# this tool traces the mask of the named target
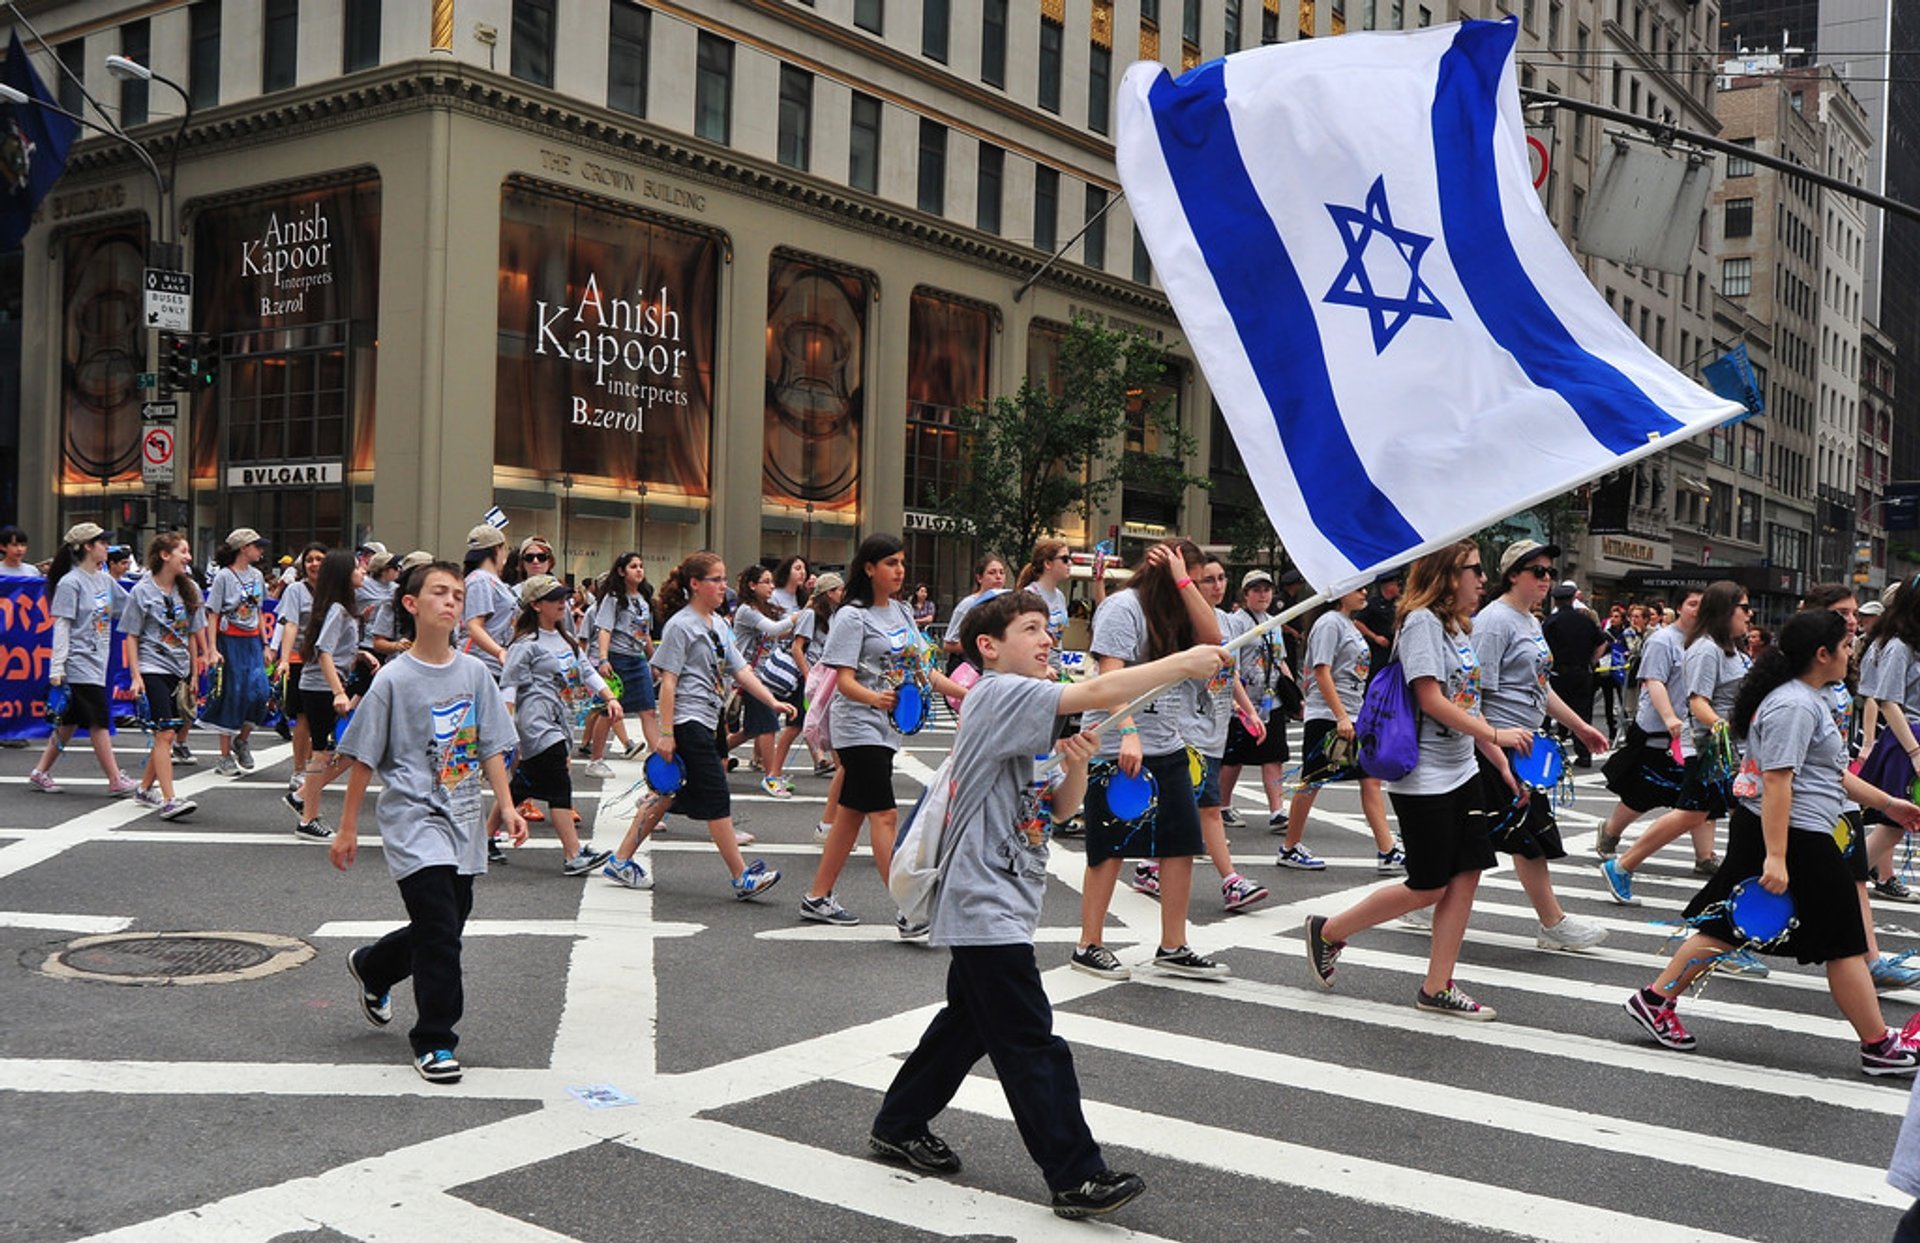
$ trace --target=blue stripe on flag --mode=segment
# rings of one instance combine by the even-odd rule
[[[1348,434],[1334,394],[1311,303],[1284,244],[1245,167],[1226,106],[1223,66],[1215,61],[1188,72],[1177,82],[1164,74],[1150,90],[1150,103],[1163,155],[1184,212],[1269,407],[1293,475],[1314,525],[1354,567],[1364,569],[1391,561],[1420,542],[1420,536],[1370,478]]]
[[[1517,23],[1509,19],[1499,22],[1464,22],[1440,65],[1432,117],[1443,232],[1452,265],[1481,322],[1535,384],[1558,393],[1576,413],[1595,440],[1617,454],[1646,446],[1651,436],[1668,434],[1683,427],[1614,367],[1579,345],[1540,295],[1505,231],[1493,150],[1499,84],[1517,36]]]

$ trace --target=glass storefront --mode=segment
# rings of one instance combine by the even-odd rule
[[[762,557],[799,553],[813,563],[840,564],[850,559],[860,537],[860,466],[866,384],[866,325],[872,280],[868,275],[809,256],[779,251],[772,256],[769,281],[764,416]]]

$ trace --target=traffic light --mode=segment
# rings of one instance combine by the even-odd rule
[[[163,332],[160,336],[160,387],[164,390],[195,391],[195,376],[194,343],[191,335]]]
[[[209,390],[214,387],[218,380],[221,363],[219,338],[217,334],[202,334],[195,337],[194,380],[191,391],[198,392]]]

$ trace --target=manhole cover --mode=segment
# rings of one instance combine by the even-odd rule
[[[227,983],[258,978],[295,967],[314,957],[314,947],[296,938],[273,934],[245,932],[175,932],[167,933],[123,933],[83,937],[68,943],[50,954],[40,969],[52,977],[139,985]]]

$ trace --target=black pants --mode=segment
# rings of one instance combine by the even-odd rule
[[[925,1132],[931,1119],[945,1108],[982,1055],[991,1059],[1025,1145],[1053,1192],[1076,1187],[1106,1167],[1086,1124],[1070,1049],[1051,1029],[1052,1014],[1030,944],[952,947],[946,1006],[935,1018],[892,1082],[873,1125],[873,1133],[890,1141],[914,1138]]]
[[[384,993],[411,975],[418,1019],[408,1035],[415,1055],[442,1049],[451,1051],[457,1047],[456,1025],[463,1014],[464,1000],[461,965],[461,935],[472,906],[473,876],[458,874],[452,865],[424,867],[397,882],[411,922],[387,934],[370,947],[360,963],[361,978],[367,990]]]
[[[1618,734],[1617,702],[1624,707],[1625,697],[1625,687],[1615,683],[1610,675],[1598,683],[1607,723],[1607,733],[1610,740]]]
[[[1920,1201],[1917,1201],[1903,1216],[1897,1226],[1892,1243],[1920,1243]]]
[[[1581,721],[1591,724],[1593,712],[1595,688],[1593,677],[1560,676],[1556,674],[1551,677],[1552,689]],[[1591,751],[1562,726],[1555,724],[1555,734],[1572,740],[1577,762],[1591,762]]]

